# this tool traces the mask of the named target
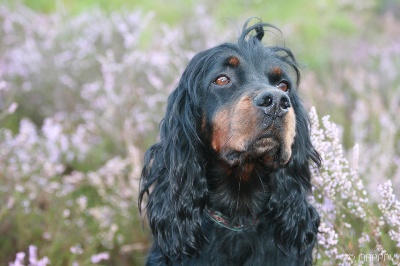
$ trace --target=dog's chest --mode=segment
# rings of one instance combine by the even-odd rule
[[[257,224],[252,228],[236,231],[228,229],[212,221],[207,221],[204,228],[208,241],[204,243],[199,256],[188,261],[185,265],[296,265],[293,261],[288,258],[276,245],[273,238],[274,226],[270,224],[262,223]]]

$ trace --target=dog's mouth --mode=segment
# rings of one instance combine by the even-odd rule
[[[239,165],[245,166],[252,165],[266,166],[273,169],[284,166],[290,161],[296,130],[295,112],[291,108],[284,116],[272,115],[267,115],[258,108],[254,108],[252,102],[242,100],[234,112],[229,109],[221,109],[214,118],[213,124],[214,126],[211,141],[211,146],[218,155],[220,159],[226,163],[231,167]]]
[[[271,168],[275,168],[286,165],[290,159],[291,155],[291,148],[287,149],[284,144],[283,140],[271,134],[265,134],[258,137],[254,140],[248,142],[246,146],[243,150],[228,150],[222,153],[221,156],[229,165],[233,166],[242,165],[246,164],[250,162],[262,163]]]

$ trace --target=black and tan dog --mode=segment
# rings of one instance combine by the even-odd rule
[[[320,164],[320,157],[311,144],[307,113],[302,104],[297,93],[300,75],[294,56],[288,48],[277,46],[264,46],[261,41],[265,30],[273,26],[260,22],[252,26],[246,25],[237,43],[226,43],[199,53],[190,61],[177,87],[169,97],[166,113],[160,127],[160,141],[147,150],[141,182],[140,206],[148,194],[146,212],[154,238],[154,243],[148,258],[148,265],[312,265],[312,250],[317,239],[319,216],[315,209],[306,201],[311,189],[309,165],[310,161]]]

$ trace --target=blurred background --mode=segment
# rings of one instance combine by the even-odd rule
[[[328,116],[336,124],[345,157],[365,185],[373,215],[380,217],[377,186],[391,179],[393,194],[400,195],[400,19],[400,2],[396,0],[323,0],[305,1],[233,0],[173,1],[151,0],[0,0],[0,264],[19,261],[28,264],[28,257],[36,262],[29,265],[46,265],[46,258],[54,265],[143,265],[151,236],[137,209],[138,184],[144,151],[157,140],[158,126],[164,111],[167,96],[174,88],[185,66],[194,54],[222,42],[235,42],[247,18],[257,17],[278,27],[282,32],[266,34],[267,43],[284,45],[290,48],[301,65],[302,79],[299,91],[307,108],[315,107],[319,116]],[[387,252],[400,254],[400,235],[392,234],[388,228],[400,220],[400,205],[394,205],[395,220],[380,231],[383,237],[370,241],[366,248],[357,241],[364,229],[353,229],[350,237],[335,244],[341,254],[361,252],[365,248],[379,251],[379,245],[385,246]],[[318,265],[336,265],[341,258],[319,250]],[[350,218],[345,224],[361,223],[360,217]],[[353,156],[355,144],[360,156]]]

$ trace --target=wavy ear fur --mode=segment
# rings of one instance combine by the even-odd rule
[[[311,174],[309,168],[310,160],[320,167],[321,161],[320,157],[311,142],[310,137],[308,117],[305,110],[297,96],[295,96],[292,102],[295,106],[296,118],[296,138],[293,147],[292,157],[287,168],[282,169],[274,174],[271,180],[271,184],[273,193],[269,203],[271,213],[277,225],[275,233],[275,240],[279,247],[287,254],[297,254],[305,260],[301,265],[312,265],[312,250],[317,239],[318,228],[320,221],[319,215],[313,206],[309,204],[307,198],[311,191]],[[296,250],[288,250],[293,246]]]
[[[196,109],[197,96],[194,90],[200,85],[195,83],[196,78],[190,75],[197,72],[190,68],[196,67],[189,64],[174,92],[168,98],[166,114],[160,125],[160,142],[150,147],[145,156],[144,168],[142,172],[141,185],[139,200],[139,209],[144,200],[144,196],[148,194],[148,199],[146,211],[155,242],[161,250],[164,256],[173,259],[180,259],[180,253],[190,256],[197,253],[204,239],[201,223],[208,193],[205,172],[205,163],[201,151],[203,150],[200,138],[196,133],[199,126],[195,123],[200,120],[200,111]]]

